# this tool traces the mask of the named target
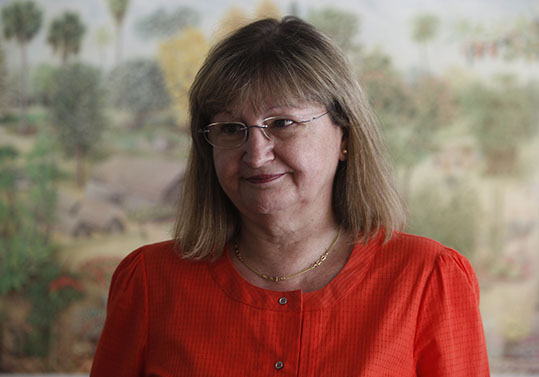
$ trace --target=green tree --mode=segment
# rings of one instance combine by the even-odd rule
[[[43,104],[41,105],[49,106],[51,101],[51,97],[54,84],[56,69],[53,65],[46,63],[42,63],[36,67],[32,75],[32,96],[36,102]]]
[[[120,64],[122,57],[122,28],[125,16],[127,12],[129,6],[130,0],[107,0],[108,7],[114,20],[116,29],[116,65]]]
[[[136,29],[139,35],[144,39],[157,38],[170,38],[188,26],[197,26],[200,18],[198,12],[191,8],[183,6],[181,6],[172,11],[163,9],[159,9],[139,20],[136,24]]]
[[[345,52],[350,53],[359,52],[360,46],[356,39],[360,32],[360,20],[358,16],[352,13],[335,8],[327,8],[319,10],[314,10],[310,12],[307,19],[311,23],[334,40]]]
[[[134,114],[132,124],[132,128],[139,128],[143,125],[149,114],[153,111],[162,109],[170,104],[170,100],[163,75],[157,63],[151,60],[144,60],[140,59],[124,63],[111,72],[109,83],[111,90],[113,103],[120,108],[126,109]]]
[[[438,16],[434,14],[428,13],[424,13],[415,16],[413,20],[412,31],[412,39],[419,44],[422,48],[422,55],[421,61],[425,62],[427,68],[429,67],[428,44],[431,41],[437,36],[439,29],[440,24],[440,20]]]
[[[80,19],[78,14],[71,12],[65,12],[65,13],[52,21],[48,32],[47,41],[52,47],[54,53],[59,53],[61,57],[62,65],[67,63],[69,55],[75,55],[79,53],[82,39],[86,29]]]
[[[32,308],[27,320],[31,330],[24,333],[19,341],[23,346],[16,350],[30,356],[46,356],[49,350],[52,325],[60,310],[64,309],[68,303],[81,296],[81,285],[72,277],[63,273],[53,257],[54,247],[50,237],[55,218],[56,198],[56,181],[59,175],[54,159],[55,147],[50,137],[43,132],[37,139],[31,151],[24,158],[11,146],[0,146],[0,333],[1,336],[4,323],[2,317],[5,303],[4,298],[9,294],[20,294],[30,301]],[[0,348],[4,350],[4,338],[0,336]]]
[[[476,250],[481,213],[480,201],[477,192],[472,188],[461,182],[456,181],[444,189],[443,185],[437,184],[430,184],[424,185],[416,192],[411,195],[409,206],[410,210],[409,223],[407,231],[434,239],[463,253],[466,257],[471,258]]]
[[[97,28],[93,34],[93,40],[98,48],[99,57],[101,68],[106,67],[107,57],[106,48],[111,42],[113,37],[111,31],[107,26],[104,25]]]
[[[26,93],[27,89],[26,74],[28,71],[28,62],[26,50],[26,46],[35,36],[41,27],[42,21],[42,11],[37,7],[33,1],[26,1],[22,2],[15,2],[2,9],[3,32],[6,39],[14,39],[19,47],[20,53],[21,68],[20,91],[20,105],[21,111],[19,125],[20,131],[25,132],[27,125],[27,117],[26,110],[27,104]]]
[[[419,77],[413,82],[406,82],[392,65],[390,57],[378,51],[364,55],[361,64],[360,77],[369,99],[380,121],[385,138],[394,166],[398,169],[402,194],[407,199],[409,194],[412,175],[414,169],[418,163],[430,155],[438,146],[437,132],[443,128],[451,125],[456,114],[456,102],[451,86],[443,79],[426,75]]]
[[[499,76],[489,86],[477,81],[464,88],[459,98],[460,105],[464,116],[469,122],[471,131],[474,135],[485,161],[485,174],[493,176],[506,176],[516,171],[520,146],[537,133],[539,117],[537,110],[539,103],[539,90],[534,84],[520,85],[514,76]]]
[[[105,126],[103,95],[99,71],[91,66],[78,63],[69,65],[59,70],[55,76],[55,86],[52,93],[51,108],[52,121],[61,146],[67,155],[75,157],[76,163],[76,180],[79,187],[83,186],[86,180],[85,169],[86,160],[90,153],[97,145]]]
[[[58,176],[56,166],[50,157],[53,153],[52,147],[46,137],[42,136],[38,140],[29,155],[24,161],[20,161],[20,157],[13,147],[0,147],[0,288],[0,296],[22,289],[36,272],[41,264],[48,260],[52,251],[52,245],[50,241],[51,227],[54,222],[56,193],[55,182]],[[21,190],[17,186],[17,181],[25,181],[28,190]]]
[[[537,109],[539,105],[539,89],[534,84],[520,85],[514,77],[508,76],[501,76],[487,85],[480,82],[475,82],[464,88],[459,98],[464,118],[469,122],[469,127],[476,141],[484,161],[484,173],[492,179],[492,199],[489,232],[490,247],[495,258],[503,249],[505,240],[504,235],[506,226],[505,221],[505,195],[507,178],[514,176],[518,169],[521,147],[538,132],[539,115]]]
[[[0,146],[0,237],[0,243],[15,234],[18,227],[18,220],[16,215],[17,211],[17,198],[16,181],[17,171],[15,168],[15,162],[18,156],[18,152],[14,147],[7,145],[9,146]]]
[[[29,203],[28,209],[31,214],[35,227],[34,232],[41,235],[43,241],[48,244],[52,235],[53,225],[55,221],[55,213],[57,194],[56,183],[60,175],[55,158],[56,154],[55,152],[56,146],[52,138],[44,133],[41,133],[32,149],[25,158],[24,175],[29,182],[31,183],[26,193]]]
[[[5,61],[5,51],[0,40],[0,120],[4,116],[5,106],[6,106],[5,102],[6,100],[5,95],[7,84],[6,79],[7,75],[7,71]]]

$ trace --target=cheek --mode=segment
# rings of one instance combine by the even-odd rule
[[[226,187],[232,183],[232,178],[237,168],[233,162],[232,158],[224,151],[214,151],[213,156],[214,166],[216,175],[220,184],[222,188],[226,191]]]

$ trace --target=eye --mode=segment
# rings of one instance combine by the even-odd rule
[[[278,118],[270,121],[268,125],[273,128],[279,129],[282,128],[286,128],[292,126],[296,124],[296,121],[292,119],[286,118]]]
[[[238,123],[231,122],[227,123],[224,123],[217,125],[217,129],[218,129],[220,134],[227,135],[234,135],[245,132],[244,131],[245,127],[242,123]]]

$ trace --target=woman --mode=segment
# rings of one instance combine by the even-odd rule
[[[142,247],[125,258],[116,271],[111,284],[106,322],[94,362],[91,376],[451,376],[488,376],[489,372],[478,302],[478,284],[469,262],[458,253],[431,240],[401,233],[405,217],[383,154],[379,132],[364,97],[341,52],[320,32],[297,18],[288,17],[280,21],[269,19],[257,21],[240,29],[213,47],[191,88],[190,103],[192,146],[178,215],[175,240]]]

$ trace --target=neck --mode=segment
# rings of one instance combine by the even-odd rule
[[[232,247],[232,260],[239,273],[251,283],[264,288],[283,291],[301,289],[305,291],[315,290],[327,284],[344,265],[348,257],[347,251],[351,250],[351,236],[343,232],[337,241],[335,240],[340,228],[332,218],[327,221],[296,226],[285,222],[279,222],[279,226],[271,227],[246,221],[242,225],[241,234],[237,241],[238,249],[245,263],[239,260]],[[255,271],[268,276],[277,277],[286,277],[294,275],[315,263],[332,244],[334,240],[334,245],[323,262],[316,268],[288,279],[276,282],[261,278]]]

